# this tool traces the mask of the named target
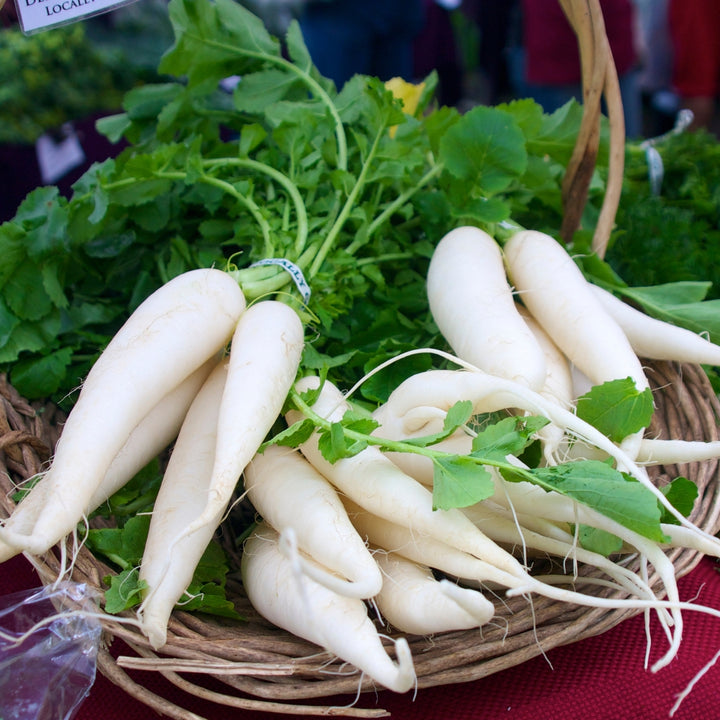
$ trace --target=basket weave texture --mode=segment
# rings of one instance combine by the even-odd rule
[[[191,717],[185,710],[148,690],[132,677],[134,670],[157,670],[192,695],[223,705],[291,714],[320,715],[328,713],[326,704],[308,704],[310,700],[357,692],[361,676],[312,645],[268,624],[250,607],[239,580],[231,579],[227,585],[230,597],[247,622],[236,623],[175,611],[169,627],[168,642],[160,655],[152,651],[146,638],[132,626],[120,625],[109,616],[104,623],[108,645],[113,638],[121,638],[132,653],[115,657],[108,648],[101,650],[98,669],[124,691],[171,718]],[[471,681],[514,666],[548,650],[604,632],[637,612],[632,610],[613,610],[572,606],[543,598],[533,598],[532,605],[522,598],[496,600],[496,623],[478,630],[444,633],[431,638],[409,637],[420,688]],[[43,469],[60,434],[63,417],[53,407],[29,405],[0,375],[0,515],[9,516],[14,506],[11,496],[16,486]],[[704,371],[698,366],[655,362],[646,364],[656,403],[656,414],[648,433],[654,437],[702,440],[717,440],[720,406]],[[659,485],[680,474],[690,478],[699,486],[699,496],[690,519],[702,528],[715,534],[720,528],[720,489],[717,460],[655,469],[653,478]],[[72,579],[102,589],[102,578],[113,571],[82,548],[74,565]],[[696,551],[677,549],[669,552],[678,578],[693,569],[701,557]],[[56,579],[60,566],[57,551],[33,561],[45,583]],[[380,716],[382,709],[347,708],[345,715],[360,717]],[[588,591],[619,598],[617,591],[598,589]],[[371,681],[362,680],[362,691],[375,689]],[[212,677],[207,685],[195,678]],[[541,562],[538,571],[547,572],[549,568]],[[592,574],[592,570],[581,568],[581,574]],[[651,580],[655,589],[660,588],[657,579]],[[186,679],[185,673],[192,673],[193,681]]]

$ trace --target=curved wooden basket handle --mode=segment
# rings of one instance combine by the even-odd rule
[[[605,100],[610,128],[609,169],[605,195],[593,238],[592,248],[600,257],[604,257],[620,199],[624,169],[625,131],[623,108],[617,72],[607,36],[599,0],[558,0],[577,36],[580,55],[583,91],[583,115],[576,143],[563,182],[563,223],[561,229],[561,238],[569,245],[575,231],[579,228],[593,172],[595,168],[600,140],[601,100]]]

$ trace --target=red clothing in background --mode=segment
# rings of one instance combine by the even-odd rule
[[[715,97],[720,90],[720,0],[670,0],[668,21],[673,47],[673,84],[676,91],[683,97]]]
[[[524,43],[526,54],[526,74],[525,79],[528,83],[542,85],[568,85],[581,82],[581,73],[577,38],[558,0],[522,0]],[[606,29],[618,74],[622,75],[634,66],[637,61],[634,38],[634,11],[631,0],[600,0]],[[718,0],[707,0],[714,3]]]

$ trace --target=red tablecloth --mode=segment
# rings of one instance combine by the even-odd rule
[[[686,612],[683,644],[678,657],[666,668],[654,675],[643,668],[646,642],[643,618],[637,615],[602,635],[551,651],[522,665],[474,682],[421,690],[416,694],[398,695],[387,691],[372,695],[362,695],[360,707],[379,707],[388,710],[395,720],[431,720],[475,718],[486,720],[621,720],[629,719],[658,720],[667,718],[677,696],[720,647],[720,618],[694,612]],[[94,686],[76,715],[76,720],[158,720],[158,714],[143,704],[131,698],[99,674]],[[700,680],[674,716],[675,720],[718,720],[720,716],[720,662]],[[720,609],[720,567],[715,560],[705,558],[694,571],[680,580],[681,597]],[[202,703],[172,687],[166,697],[209,720],[269,720],[288,719],[288,715],[240,710]],[[23,558],[17,558],[0,566],[0,595],[36,587],[38,583],[33,570]],[[651,658],[656,657],[667,645],[653,622]],[[167,689],[159,677],[145,673],[141,681],[164,693]],[[344,704],[353,699],[342,697],[337,702]]]

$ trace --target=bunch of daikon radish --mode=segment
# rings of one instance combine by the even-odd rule
[[[168,619],[236,493],[246,494],[262,519],[244,545],[241,573],[247,595],[258,612],[274,624],[311,641],[353,665],[384,687],[405,693],[416,681],[407,640],[396,636],[394,659],[383,644],[381,622],[400,633],[427,635],[489,623],[496,610],[485,592],[543,596],[574,604],[656,610],[668,636],[669,649],[652,667],[659,670],[675,656],[682,637],[682,611],[692,609],[720,616],[720,610],[681,601],[666,548],[683,545],[720,558],[720,541],[682,516],[650,482],[644,465],[705,459],[719,455],[718,443],[652,440],[638,432],[616,443],[574,414],[577,387],[630,377],[639,391],[648,386],[639,357],[720,365],[720,348],[693,333],[649,318],[587,282],[567,251],[549,235],[521,230],[502,245],[476,227],[461,227],[441,239],[430,262],[427,284],[430,313],[453,351],[457,369],[429,370],[406,379],[372,415],[372,429],[353,452],[329,460],[323,438],[343,430],[342,420],[352,408],[352,398],[326,378],[302,373],[303,325],[295,309],[275,299],[246,305],[241,289],[227,273],[212,269],[189,271],[166,284],[143,303],[113,339],[90,372],[64,428],[49,469],[0,528],[0,561],[20,552],[42,554],[72,532],[98,506],[168,445],[175,442],[155,505],[139,577],[148,584],[136,618],[155,649],[165,645]],[[433,462],[427,452],[412,452],[419,438],[435,436],[434,457],[470,458],[475,434],[469,422],[443,435],[449,410],[464,401],[472,404],[472,416],[507,411],[515,416],[541,416],[548,422],[537,431],[545,464],[571,463],[576,456],[597,458],[639,482],[678,523],[662,525],[663,541],[652,540],[575,500],[525,481],[509,481],[494,467],[488,467],[495,491],[486,499],[463,507],[436,509],[433,502]],[[560,578],[532,576],[528,560],[536,553],[602,569],[604,586],[623,590],[623,597],[604,598],[583,590],[583,578],[574,571]],[[623,557],[632,552],[643,558],[643,572],[633,572],[622,562],[581,547],[576,533],[581,524],[607,531],[623,541]],[[662,581],[660,594],[647,583],[649,563]],[[502,461],[522,471],[521,458],[510,455]],[[294,435],[292,430],[310,422],[315,432]],[[283,416],[289,430],[273,436]]]

